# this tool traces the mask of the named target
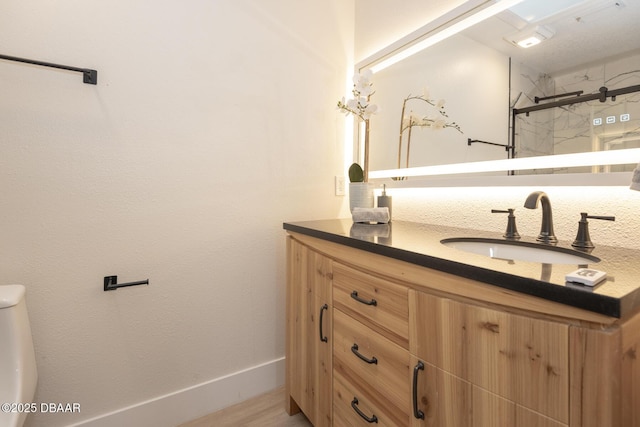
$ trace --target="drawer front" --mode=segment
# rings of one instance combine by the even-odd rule
[[[333,296],[334,306],[378,332],[390,340],[408,350],[408,337],[409,333],[408,320],[409,313],[408,306],[408,288],[387,281],[335,263],[333,267]]]
[[[412,293],[412,322],[411,329],[412,345],[411,352],[427,362],[471,383],[523,406],[565,423],[568,422],[569,369],[568,354],[568,326],[553,322],[525,317],[437,297],[416,291],[414,299]]]
[[[389,403],[379,394],[372,394],[364,390],[360,390],[339,373],[335,372],[333,382],[333,413],[334,425],[342,427],[348,426],[355,427],[374,425],[380,427],[404,427],[409,426],[410,420],[408,414],[401,412],[397,412],[389,408]]]
[[[371,394],[381,394],[383,400],[388,401],[389,411],[408,414],[411,396],[410,389],[410,356],[408,351],[388,340],[361,323],[351,318],[340,310],[334,309],[333,315],[334,327],[334,370],[339,372],[359,389],[367,391]]]

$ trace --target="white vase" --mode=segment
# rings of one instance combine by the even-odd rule
[[[349,191],[350,211],[353,211],[354,207],[373,208],[374,206],[374,196],[373,187],[370,183],[366,182],[350,182],[349,185]]]

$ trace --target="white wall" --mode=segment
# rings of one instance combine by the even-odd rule
[[[0,53],[98,70],[98,86],[82,84],[81,75],[0,60],[0,283],[25,283],[39,373],[36,402],[81,403],[81,414],[36,414],[29,417],[27,426],[64,426],[279,359],[284,355],[284,244],[283,221],[344,216],[345,199],[333,195],[333,175],[344,174],[343,116],[334,110],[353,62],[353,2],[341,0],[191,0],[131,0],[124,2],[7,0],[0,7]],[[117,275],[120,282],[150,279],[150,285],[103,293],[102,284],[105,275]],[[251,386],[239,391],[235,401],[255,393]]]

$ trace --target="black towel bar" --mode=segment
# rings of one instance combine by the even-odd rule
[[[0,59],[4,59],[6,60],[26,63],[36,65],[55,68],[77,72],[81,72],[83,75],[83,83],[97,85],[97,70],[67,66],[63,65],[39,61],[27,59],[4,55],[0,54]]]

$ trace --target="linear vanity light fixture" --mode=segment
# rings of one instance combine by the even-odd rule
[[[525,0],[500,0],[493,2],[493,4],[447,27],[436,32],[424,39],[414,44],[407,47],[403,47],[400,51],[374,64],[369,67],[373,73],[380,71],[435,44],[462,31],[499,13]],[[459,9],[455,9],[443,17],[445,22],[449,22],[459,16]]]
[[[369,173],[369,179],[391,178],[400,176],[407,177],[472,173],[503,171],[541,169],[587,166],[631,164],[640,160],[640,148],[579,153],[520,158],[442,165],[371,171]]]

